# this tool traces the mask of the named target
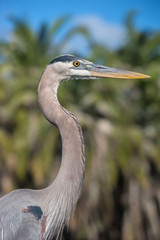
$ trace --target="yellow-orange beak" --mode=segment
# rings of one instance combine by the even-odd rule
[[[114,78],[131,79],[139,79],[150,78],[150,76],[143,74],[129,71],[117,69],[103,66],[94,64],[92,64],[86,69],[90,72],[91,76],[101,78]]]

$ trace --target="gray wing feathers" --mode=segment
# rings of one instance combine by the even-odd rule
[[[28,199],[31,197],[25,196],[23,200],[23,198],[21,194],[13,192],[13,194],[8,194],[4,197],[0,199],[0,240],[43,240],[42,231],[42,225],[43,213],[40,207],[39,206],[35,206],[35,203]]]
[[[16,215],[14,215],[13,214],[11,218],[8,218],[8,215],[6,220],[5,217],[1,218],[0,223],[0,240],[40,240],[42,239],[41,228],[41,220],[37,220],[33,214],[31,213],[21,213]]]
[[[20,228],[19,228],[16,236],[16,240],[41,240],[41,226],[40,221],[35,218],[35,216],[30,213],[24,213],[22,221]]]
[[[41,226],[40,221],[36,221],[38,220],[30,213],[25,214],[24,212],[24,215],[20,216],[15,216],[8,221],[6,223],[6,221],[2,219],[3,223],[1,221],[0,228],[0,240],[41,240]]]

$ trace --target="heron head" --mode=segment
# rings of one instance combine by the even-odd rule
[[[56,58],[48,64],[52,67],[53,71],[57,73],[61,77],[61,81],[72,79],[85,79],[106,78],[117,78],[130,79],[134,79],[149,78],[149,76],[144,74],[129,71],[112,68],[105,66],[95,64],[84,59],[80,58],[70,55],[63,55]]]

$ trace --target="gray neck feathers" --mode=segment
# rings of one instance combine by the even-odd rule
[[[44,115],[49,121],[57,126],[60,132],[61,137],[62,141],[62,159],[60,168],[56,178],[53,182],[48,188],[44,189],[44,197],[42,203],[44,213],[46,216],[46,235],[50,240],[55,235],[59,235],[62,231],[64,226],[68,223],[70,217],[75,207],[77,201],[79,197],[83,181],[85,168],[85,160],[83,136],[81,128],[78,122],[72,113],[63,108],[59,103],[57,97],[57,91],[60,80],[56,74],[54,75],[49,66],[44,72],[41,78],[38,90],[39,101],[42,111]],[[47,229],[49,228],[53,230],[52,235]]]

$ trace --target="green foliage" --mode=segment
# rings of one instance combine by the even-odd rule
[[[0,185],[2,193],[6,193],[11,190],[20,187],[40,188],[46,186],[52,181],[58,170],[61,156],[61,142],[58,131],[45,120],[40,111],[37,101],[37,87],[41,72],[50,59],[61,52],[65,44],[76,34],[82,34],[87,38],[91,48],[88,59],[97,63],[144,73],[153,77],[148,80],[121,80],[111,79],[96,81],[72,81],[64,83],[59,90],[59,99],[63,106],[74,112],[82,125],[86,144],[86,175],[82,194],[75,214],[70,226],[70,239],[115,240],[158,240],[160,236],[159,224],[160,214],[159,206],[160,202],[159,182],[160,178],[160,115],[159,111],[160,101],[160,33],[149,31],[140,32],[133,25],[134,16],[132,12],[127,18],[125,23],[128,35],[125,45],[118,50],[112,51],[94,42],[85,28],[81,26],[68,31],[61,41],[55,44],[55,37],[70,19],[70,16],[65,16],[59,19],[51,26],[42,24],[37,32],[33,31],[27,22],[15,18],[11,18],[14,25],[13,36],[10,42],[0,42],[1,55],[2,63],[0,67],[0,173],[1,178]]]

